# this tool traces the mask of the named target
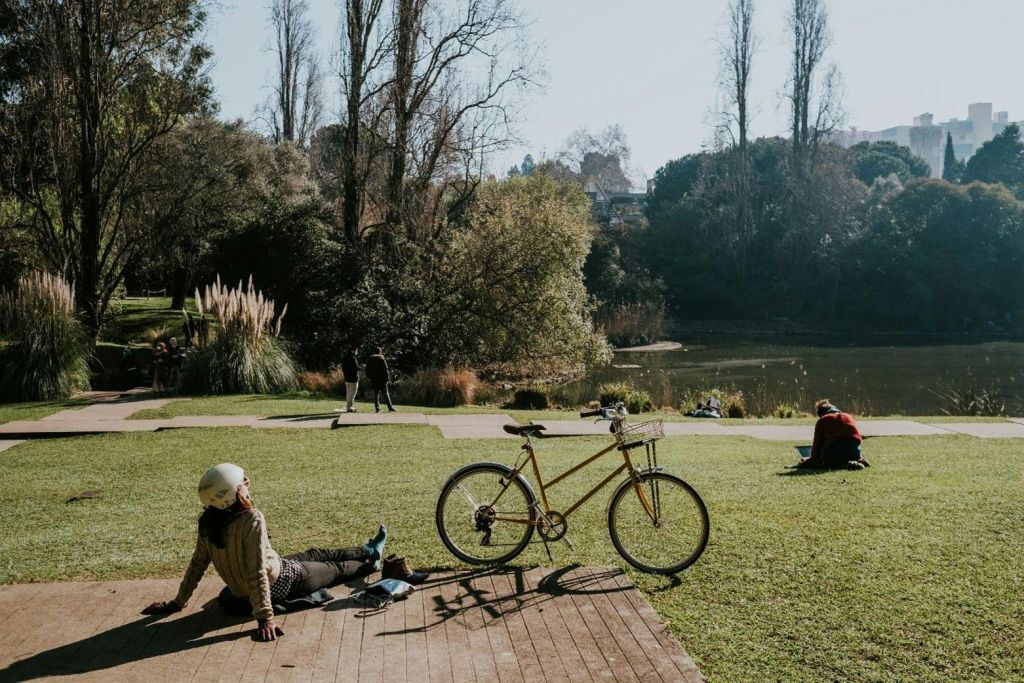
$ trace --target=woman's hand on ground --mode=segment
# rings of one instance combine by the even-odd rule
[[[283,629],[276,625],[272,618],[271,619],[261,620],[258,621],[257,639],[264,642],[276,640],[276,638],[284,635]]]
[[[173,600],[171,601],[161,601],[155,602],[149,605],[142,610],[142,613],[146,615],[169,614],[179,612],[182,608]]]

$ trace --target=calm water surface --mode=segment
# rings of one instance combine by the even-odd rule
[[[964,390],[972,387],[998,394],[1011,414],[1024,414],[1024,342],[1000,342],[915,346],[822,346],[728,340],[724,342],[685,343],[680,350],[656,352],[616,352],[613,364],[566,388],[590,396],[602,382],[627,380],[644,387],[663,401],[671,395],[676,401],[688,391],[714,386],[742,390],[750,403],[773,406],[778,402],[799,402],[807,410],[817,397],[831,398],[844,407],[863,414],[886,415],[891,414],[924,415],[941,414],[950,404],[942,397],[950,389]]]

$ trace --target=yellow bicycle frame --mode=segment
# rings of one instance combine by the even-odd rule
[[[566,518],[595,494],[624,471],[628,471],[633,487],[650,519],[657,526],[659,522],[658,515],[645,494],[636,469],[632,463],[628,449],[617,444],[612,444],[580,463],[559,475],[546,484],[542,478],[530,436],[526,435],[527,442],[521,447],[528,452],[528,457],[509,474],[509,480],[491,503],[492,508],[497,505],[498,501],[511,484],[511,480],[520,475],[528,463],[532,463],[534,475],[539,486],[541,501],[546,515],[552,512],[547,497],[547,490],[617,448],[622,452],[624,462],[618,468],[561,514]],[[539,519],[531,521],[500,516],[495,516],[495,520],[538,526],[542,526],[545,522]]]

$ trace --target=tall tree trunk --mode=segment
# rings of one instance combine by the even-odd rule
[[[349,0],[346,4],[347,12],[347,21],[346,25],[349,50],[349,83],[346,95],[346,113],[347,117],[344,135],[344,150],[342,179],[343,223],[343,231],[349,243],[354,245],[359,243],[359,230],[362,211],[359,183],[357,172],[362,122],[361,116],[366,47],[364,40],[365,30],[363,0]]]
[[[76,294],[79,309],[83,311],[88,332],[93,343],[98,340],[102,312],[99,306],[99,266],[101,222],[99,197],[96,185],[96,170],[98,157],[97,132],[100,116],[100,100],[94,80],[93,57],[93,34],[98,28],[98,14],[94,7],[94,0],[82,0],[80,8],[79,42],[80,62],[78,104],[80,132],[79,176],[81,198],[81,251],[80,282],[76,283]]]
[[[181,265],[175,268],[172,287],[172,300],[169,309],[179,311],[184,308],[189,286],[189,273],[187,269]]]
[[[404,182],[406,171],[406,152],[409,140],[409,128],[410,124],[409,103],[412,87],[417,25],[419,18],[419,3],[415,0],[399,0],[396,32],[395,77],[392,92],[392,104],[394,113],[395,125],[388,180],[388,191],[387,222],[394,231],[403,226]],[[411,223],[405,226],[409,237],[414,239],[415,227]]]

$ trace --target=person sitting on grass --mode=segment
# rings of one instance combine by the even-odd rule
[[[816,424],[810,457],[803,459],[798,463],[798,467],[817,468],[837,468],[862,469],[870,465],[861,455],[861,446],[863,438],[852,416],[842,412],[827,399],[817,401],[815,407],[819,418]]]
[[[235,611],[238,602],[247,600],[257,624],[256,639],[270,642],[285,633],[275,622],[273,605],[307,596],[321,589],[370,574],[381,567],[382,554],[387,538],[387,529],[381,524],[376,534],[363,545],[349,548],[315,549],[281,557],[271,548],[264,514],[254,507],[249,491],[249,480],[240,466],[225,463],[209,469],[201,478],[198,491],[204,510],[199,520],[196,547],[174,600],[152,603],[143,610],[143,614],[166,614],[180,611],[188,602],[211,561],[227,586],[218,599],[227,612]],[[419,583],[426,578],[426,574],[411,571],[403,558],[389,558],[385,562],[384,578],[398,578],[411,583]]]

